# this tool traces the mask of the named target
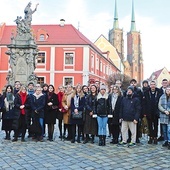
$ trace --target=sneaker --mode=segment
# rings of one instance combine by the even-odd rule
[[[128,143],[122,141],[117,144],[120,146],[126,146],[127,144]]]
[[[137,145],[136,144],[131,142],[128,144],[128,147],[132,147]]]

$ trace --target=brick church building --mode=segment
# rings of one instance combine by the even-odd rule
[[[122,30],[119,26],[118,14],[117,7],[117,0],[115,0],[115,7],[114,22],[113,27],[109,32],[108,38],[109,36],[109,41],[117,50],[118,55],[119,53],[120,58],[124,64],[124,74],[125,74],[132,78],[136,79],[138,83],[142,83],[141,82],[143,79],[143,60],[142,53],[141,34],[136,29],[135,17],[134,8],[134,4],[132,0],[132,11],[131,26],[130,30],[127,34],[127,57],[125,61],[124,48],[124,41],[123,28]]]

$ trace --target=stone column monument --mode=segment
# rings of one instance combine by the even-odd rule
[[[13,31],[11,34],[11,42],[8,46],[7,44],[8,49],[9,50],[5,53],[10,56],[9,61],[10,69],[6,78],[8,82],[8,84],[14,85],[14,81],[19,81],[23,84],[27,85],[30,82],[37,83],[37,78],[34,72],[34,71],[36,67],[36,58],[38,54],[38,51],[31,28],[32,15],[37,9],[38,3],[33,11],[31,8],[31,2],[29,2],[24,11],[25,15],[23,20],[21,16],[17,16],[17,17],[15,21],[17,25],[17,29],[15,34]]]

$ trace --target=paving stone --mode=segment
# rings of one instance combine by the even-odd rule
[[[83,170],[83,169],[108,170],[116,169],[119,170],[150,170],[170,170],[170,152],[167,148],[163,148],[161,142],[156,145],[148,145],[146,137],[141,139],[142,144],[138,144],[135,148],[121,147],[116,146],[118,145],[110,145],[111,138],[107,138],[105,147],[98,146],[98,137],[95,138],[95,144],[91,144],[89,143],[85,145],[77,143],[73,144],[69,141],[61,141],[58,137],[59,134],[57,124],[55,130],[55,142],[50,142],[45,138],[44,142],[35,142],[30,139],[26,138],[27,142],[24,143],[19,140],[19,141],[15,143],[8,141],[3,140],[4,132],[0,130],[0,150],[1,148],[0,157],[0,169],[5,170],[31,170],[35,169],[46,170]]]

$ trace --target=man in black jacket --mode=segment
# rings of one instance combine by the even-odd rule
[[[143,111],[144,116],[146,116],[148,121],[149,134],[150,138],[149,139],[148,144],[152,144],[152,141],[155,144],[157,144],[158,125],[159,112],[158,109],[158,104],[160,96],[160,91],[156,86],[156,85],[155,81],[151,81],[149,90],[148,90],[144,92],[143,105],[144,108]]]
[[[136,140],[136,129],[139,117],[141,111],[141,107],[139,99],[134,95],[134,88],[133,86],[129,86],[127,90],[127,94],[126,97],[124,97],[122,101],[120,114],[120,118],[122,122],[121,133],[122,131],[122,142],[119,143],[119,145],[126,145],[127,143],[127,139],[128,129],[130,129],[131,135],[131,143],[130,141],[129,146],[135,146]]]
[[[130,86],[133,87],[133,92],[134,94],[132,95],[138,98],[141,105],[142,105],[143,94],[140,88],[138,87],[137,86],[137,81],[135,79],[131,79],[130,82]],[[142,114],[141,116],[141,110],[139,114],[139,119],[136,121],[138,121],[137,125],[136,136],[136,143],[140,143],[140,142],[139,138],[141,137],[140,127],[141,129],[141,118]],[[128,137],[129,135],[128,144],[131,140],[131,134],[129,130]],[[126,93],[125,91],[124,96],[126,96],[127,92]]]

